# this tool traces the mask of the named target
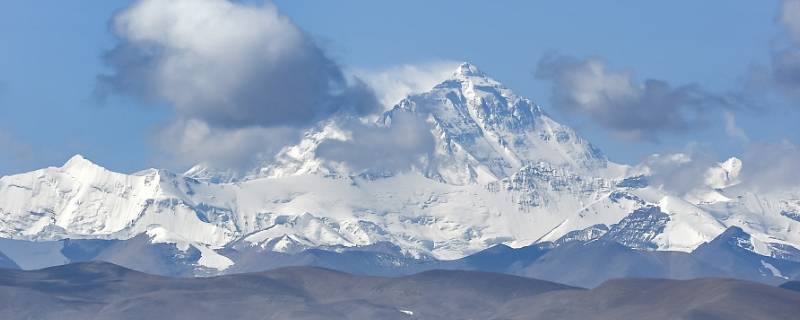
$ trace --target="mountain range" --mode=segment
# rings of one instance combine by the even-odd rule
[[[341,114],[309,128],[298,143],[284,148],[241,176],[200,164],[181,174],[161,169],[150,169],[130,174],[112,172],[78,155],[60,166],[0,178],[0,266],[32,269],[88,260],[108,261],[141,271],[165,275],[199,276],[263,270],[290,265],[317,265],[359,274],[398,275],[439,268],[493,271],[541,278],[579,286],[595,286],[610,278],[633,276],[680,278],[721,276],[776,283],[800,277],[800,185],[782,190],[761,190],[740,182],[741,170],[748,165],[735,157],[713,165],[697,176],[691,190],[673,191],[654,179],[657,168],[647,164],[626,165],[611,162],[601,151],[569,127],[556,122],[538,104],[516,94],[469,63],[463,63],[450,77],[427,92],[410,95],[368,124]],[[380,162],[355,161],[335,152],[336,147],[364,137],[362,126],[373,132],[410,132],[407,138],[422,141],[422,152],[392,153]],[[403,149],[404,140],[375,150]],[[687,161],[685,154],[665,158],[676,163]],[[586,269],[589,265],[604,266],[601,273]]]

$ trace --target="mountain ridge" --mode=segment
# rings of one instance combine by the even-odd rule
[[[742,163],[735,158],[710,168],[700,188],[681,196],[648,181],[650,167],[616,165],[572,129],[554,122],[539,106],[513,92],[469,64],[463,64],[449,78],[426,93],[410,95],[378,119],[376,130],[391,127],[402,113],[423,119],[435,141],[433,152],[410,168],[372,174],[318,157],[315,150],[323,141],[353,139],[336,117],[308,130],[306,138],[276,154],[275,162],[255,171],[259,174],[235,181],[228,176],[189,176],[152,168],[129,175],[111,172],[78,155],[63,165],[0,178],[0,235],[7,238],[32,240],[87,239],[130,239],[144,234],[150,242],[174,244],[183,252],[200,254],[199,267],[226,270],[234,262],[220,252],[230,244],[258,251],[294,253],[313,248],[327,249],[368,247],[381,243],[392,243],[405,256],[416,258],[458,259],[501,243],[516,247],[557,240],[570,233],[606,234],[617,242],[639,250],[691,252],[736,225],[749,234],[747,250],[762,255],[800,260],[800,223],[791,213],[800,211],[800,188],[774,193],[755,193],[737,184]],[[195,167],[194,173],[206,172],[200,167]]]

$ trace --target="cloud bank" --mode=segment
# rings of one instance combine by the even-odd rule
[[[596,58],[580,59],[564,55],[550,54],[540,60],[536,73],[537,78],[550,81],[553,85],[552,102],[554,106],[569,113],[588,117],[601,126],[624,138],[639,140],[657,141],[665,134],[683,133],[704,124],[709,110],[729,107],[733,104],[727,98],[710,93],[695,85],[673,86],[663,80],[649,79],[640,84],[635,82],[630,72],[616,72],[608,70],[604,61]]]
[[[217,167],[240,166],[252,161],[251,155],[264,153],[294,141],[300,133],[288,134],[292,129],[299,130],[335,114],[361,116],[380,110],[380,105],[371,89],[356,77],[346,77],[341,68],[304,32],[270,2],[258,6],[222,0],[139,0],[113,18],[112,30],[119,40],[118,45],[106,54],[106,61],[113,72],[99,76],[98,82],[101,92],[125,94],[149,102],[166,103],[175,109],[176,119],[157,133],[157,143],[181,165],[205,161]]]
[[[359,114],[371,113],[377,105],[368,99],[372,93],[363,85],[349,83],[338,65],[328,58],[316,44],[287,17],[282,15],[271,2],[260,6],[243,5],[223,0],[140,0],[113,19],[113,31],[122,42],[107,54],[107,60],[115,73],[101,77],[102,82],[114,90],[146,98],[164,101],[175,107],[181,116],[203,120],[211,125],[225,127],[306,125],[343,109]]]

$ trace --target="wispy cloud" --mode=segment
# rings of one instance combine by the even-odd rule
[[[437,61],[417,65],[409,64],[391,67],[386,69],[378,70],[354,69],[351,73],[362,79],[374,89],[384,108],[390,108],[410,94],[427,91],[437,84],[443,81],[455,71],[460,62],[452,61]]]
[[[739,141],[744,144],[749,143],[750,139],[744,130],[738,126],[736,119],[736,115],[730,111],[723,112],[724,124],[725,130],[728,136]]]
[[[705,185],[704,177],[711,167],[718,166],[713,155],[697,147],[691,146],[684,152],[652,155],[643,161],[639,166],[648,172],[650,182],[654,185],[676,194],[683,195]]]

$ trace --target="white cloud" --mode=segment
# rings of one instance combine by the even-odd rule
[[[348,132],[350,137],[347,141],[335,140],[327,140],[320,144],[316,150],[316,154],[320,157],[344,164],[357,172],[381,173],[407,170],[416,165],[421,165],[425,157],[433,153],[435,146],[435,140],[431,133],[430,125],[422,118],[401,112],[393,115],[389,120],[388,126],[365,125],[355,121],[346,124],[345,128]]]
[[[376,94],[384,108],[390,108],[410,94],[424,92],[429,90],[452,75],[458,66],[460,62],[448,61],[438,61],[429,63],[417,65],[404,65],[396,66],[381,70],[372,70],[358,69],[352,70],[352,74],[363,80],[375,90]]]
[[[156,133],[155,144],[167,152],[162,155],[159,160],[167,161],[176,165],[186,167],[201,163],[213,169],[233,169],[239,173],[252,167],[260,161],[273,155],[285,145],[295,142],[300,138],[297,128],[287,127],[274,127],[220,128],[209,126],[205,121],[190,119],[176,121],[161,129]]]
[[[241,166],[252,162],[278,145],[292,143],[286,132],[299,130],[337,113],[361,116],[381,110],[372,90],[356,78],[347,78],[338,65],[326,56],[313,40],[270,2],[258,5],[225,0],[138,0],[113,18],[112,27],[120,42],[106,57],[112,73],[99,76],[99,89],[124,94],[148,101],[164,102],[174,108],[176,115],[175,121],[158,132],[158,143],[176,164],[189,166],[193,162],[204,162],[216,165],[220,169],[250,169]]]
[[[663,189],[680,195],[684,195],[696,189],[706,185],[705,177],[710,169],[718,166],[711,155],[692,147],[689,151],[680,153],[664,154],[654,154],[647,158],[639,167],[648,175],[648,179],[650,183]]]
[[[378,104],[368,99],[351,99],[351,95],[369,97],[372,93],[364,87],[348,83],[338,65],[331,61],[311,39],[270,2],[260,6],[240,4],[224,0],[140,0],[113,18],[113,30],[122,42],[108,54],[108,61],[115,73],[101,77],[102,83],[115,90],[169,103],[184,117],[201,119],[215,126],[269,126],[302,125],[311,123],[341,109],[349,109],[358,113],[370,113]]]

